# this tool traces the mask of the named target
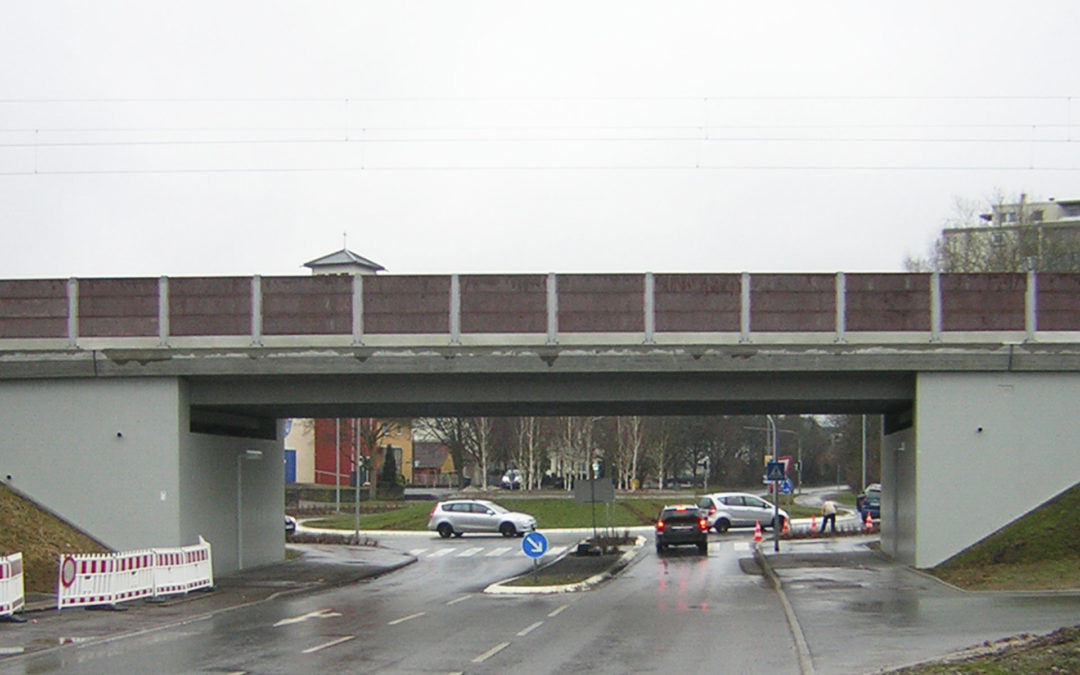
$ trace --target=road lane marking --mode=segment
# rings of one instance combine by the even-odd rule
[[[557,546],[551,548],[546,552],[545,556],[550,555],[558,555],[567,549],[567,546]]]
[[[272,626],[277,627],[303,622],[313,618],[321,618],[319,619],[341,616],[341,613],[328,608],[324,608],[316,611],[310,612],[301,616],[280,620]]]
[[[453,552],[454,549],[449,548],[445,548],[437,551],[429,555],[428,558],[435,558],[445,556]]]
[[[748,542],[733,542],[733,551],[750,551],[750,546]]]
[[[512,643],[509,642],[503,642],[477,657],[471,660],[474,663],[481,663],[493,656],[507,647]]]
[[[303,654],[309,654],[349,641],[355,639],[356,636],[345,636],[326,643],[309,648],[302,651]]]
[[[388,625],[397,625],[405,622],[422,616],[426,614],[426,612],[419,612],[388,622]]]
[[[429,549],[425,548],[415,548],[417,549],[412,549],[408,551],[410,555],[415,556],[413,557],[418,557]]]
[[[446,605],[448,606],[456,604],[472,597],[471,593],[460,597],[453,600],[447,602]]]
[[[508,546],[501,546],[497,547],[486,554],[487,557],[495,557],[500,556],[510,550],[512,548]]]
[[[484,550],[482,547],[474,547],[465,550],[459,553],[457,557],[470,557]]]
[[[554,610],[548,614],[548,617],[551,618],[556,616],[568,608],[569,605],[562,605]]]
[[[538,621],[524,629],[516,634],[517,636],[522,637],[526,636],[529,633],[540,626],[545,622],[542,621]]]

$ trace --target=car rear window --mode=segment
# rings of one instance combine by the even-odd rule
[[[683,510],[671,508],[673,509],[664,509],[661,513],[660,519],[669,522],[697,522],[701,516],[700,512],[696,509],[687,509]]]

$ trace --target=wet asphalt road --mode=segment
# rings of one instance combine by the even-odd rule
[[[0,624],[0,662],[1,673],[257,673],[336,672],[600,673],[702,671],[753,673],[800,673],[799,653],[777,593],[764,577],[755,574],[748,531],[711,537],[708,558],[687,547],[659,558],[649,543],[616,579],[584,593],[506,597],[482,593],[487,583],[529,570],[531,563],[520,550],[520,540],[478,536],[444,541],[426,534],[381,538],[381,551],[358,551],[352,565],[363,566],[365,556],[376,556],[380,565],[417,561],[383,576],[330,589],[320,585],[320,574],[346,565],[280,566],[249,574],[244,584],[169,606],[133,606],[128,612],[46,611],[35,625]],[[938,656],[982,641],[1080,623],[1080,595],[993,595],[963,593],[890,562],[864,546],[873,537],[847,537],[782,544],[779,556],[765,549],[809,645],[809,666],[817,673],[864,673]],[[572,546],[580,535],[550,532],[553,547]],[[24,646],[26,653],[4,652]]]

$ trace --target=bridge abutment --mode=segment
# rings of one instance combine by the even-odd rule
[[[0,426],[4,431],[4,450],[0,455],[0,478],[114,550],[188,545],[201,535],[213,544],[215,573],[234,571],[238,565],[237,543],[242,540],[244,567],[280,560],[283,554],[283,445],[277,440],[195,433],[190,430],[188,387],[180,378],[120,378],[114,379],[0,380]],[[262,453],[256,460],[238,460],[251,449]],[[242,502],[243,512],[237,517],[237,504]],[[244,490],[238,502],[237,484]]]
[[[985,373],[927,372],[918,374],[912,427],[888,434],[883,451],[883,549],[901,561],[922,568],[933,567],[1020,517],[1080,481],[1080,410],[1080,373]]]

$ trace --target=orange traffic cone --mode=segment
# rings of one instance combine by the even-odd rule
[[[783,518],[783,524],[781,532],[781,535],[785,537],[790,537],[791,533],[790,522],[790,518]]]
[[[864,524],[866,532],[869,533],[873,531],[873,524],[870,513],[868,511],[865,516],[865,522]]]
[[[761,526],[760,521],[756,521],[755,525],[754,540],[755,543],[759,543],[763,541],[762,529]]]
[[[812,515],[811,518],[810,530],[810,534],[813,535],[817,533],[817,529],[816,516]]]

